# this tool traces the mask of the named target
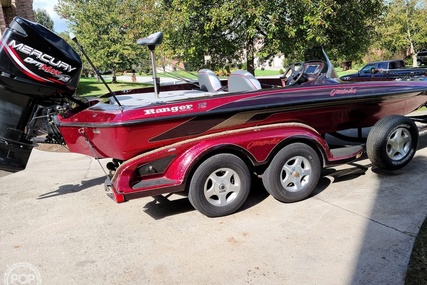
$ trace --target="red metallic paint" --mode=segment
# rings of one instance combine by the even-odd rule
[[[203,160],[212,153],[220,152],[237,152],[246,157],[251,161],[252,166],[266,165],[276,151],[292,140],[305,141],[317,146],[325,165],[333,164],[340,160],[348,160],[355,157],[356,153],[352,153],[342,157],[334,157],[331,152],[325,140],[312,127],[297,123],[285,123],[268,125],[260,127],[253,127],[220,133],[196,138],[166,146],[135,157],[123,163],[117,170],[112,180],[112,191],[117,202],[124,201],[129,194],[138,194],[138,197],[150,196],[185,191],[185,182],[198,162]],[[139,178],[136,170],[140,166],[170,155],[176,155],[164,173],[157,173],[149,177]],[[136,188],[132,186],[141,180],[147,181],[160,181],[145,187]]]

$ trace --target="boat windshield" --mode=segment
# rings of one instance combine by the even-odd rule
[[[332,64],[323,48],[320,46],[316,46],[305,50],[304,57],[305,61],[313,61],[320,60],[325,62],[327,70],[324,71],[325,74],[327,78],[334,79],[338,79],[338,76]]]

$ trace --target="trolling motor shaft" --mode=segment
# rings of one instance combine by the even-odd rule
[[[109,92],[115,100],[122,111],[123,109],[123,108],[121,104],[115,95],[115,94],[110,88],[108,84],[107,84],[97,68],[95,66],[78,41],[76,35],[75,37],[74,33],[70,33],[70,37],[77,45],[79,49],[83,54],[88,61],[89,63],[92,67],[97,75],[101,80],[106,87]]]

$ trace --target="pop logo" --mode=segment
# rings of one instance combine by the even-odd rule
[[[4,285],[42,285],[41,276],[39,270],[33,265],[25,262],[22,262],[14,264],[8,268],[4,275]]]

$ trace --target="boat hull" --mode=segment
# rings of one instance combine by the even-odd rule
[[[255,92],[217,95],[159,105],[153,104],[142,106],[125,107],[122,111],[118,106],[101,103],[66,117],[58,116],[57,123],[70,151],[103,158],[111,158],[126,160],[146,151],[187,139],[228,130],[285,122],[297,122],[311,126],[321,134],[352,128],[371,126],[381,118],[392,114],[406,115],[427,102],[427,84],[415,82],[375,82],[377,83],[331,85],[293,88],[260,90]]]

